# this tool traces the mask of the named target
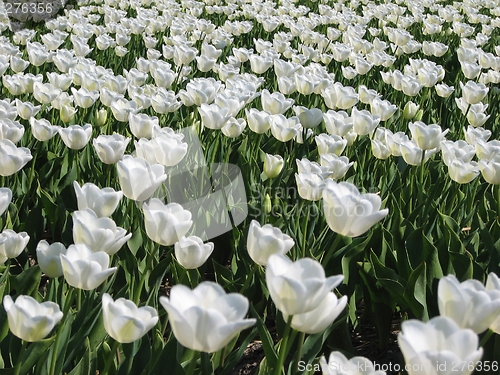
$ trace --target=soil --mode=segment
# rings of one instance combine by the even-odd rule
[[[398,375],[400,372],[394,371],[395,365],[404,363],[397,342],[397,335],[400,330],[401,318],[396,315],[393,319],[389,343],[386,349],[382,351],[379,348],[379,339],[375,328],[370,322],[365,319],[361,319],[359,327],[355,330],[351,330],[351,340],[356,352],[353,354],[356,356],[362,356],[368,358],[378,366],[376,369],[385,371],[387,375]],[[259,364],[264,357],[264,352],[260,341],[254,341],[248,345],[241,360],[238,364],[228,375],[256,375]],[[322,375],[318,371],[317,375]]]

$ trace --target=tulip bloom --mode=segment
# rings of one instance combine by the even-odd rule
[[[178,242],[176,242],[174,247],[176,260],[186,269],[194,269],[203,265],[214,250],[214,244],[211,242],[204,244],[200,237],[194,236],[190,236],[188,237],[181,237]]]
[[[170,203],[165,205],[158,199],[154,198],[143,205],[145,221],[146,232],[149,238],[158,243],[165,246],[169,246],[174,244],[189,231],[193,223],[191,219],[192,216],[190,212],[177,203]]]
[[[8,188],[0,188],[0,215],[2,215],[8,208],[12,200],[12,191]]]
[[[122,246],[131,238],[132,234],[126,235],[126,230],[117,226],[113,220],[107,217],[103,217],[99,218],[95,212],[88,208],[73,212],[73,239],[75,244],[83,243],[89,247],[94,252],[102,251],[110,255],[112,255],[119,251]]]
[[[83,127],[79,125],[72,125],[66,128],[60,128],[59,133],[65,145],[69,148],[74,150],[78,150],[82,149],[86,146],[90,139],[92,135],[92,128],[91,124],[85,124]]]
[[[385,371],[375,371],[375,366],[370,360],[364,357],[358,356],[348,359],[340,352],[331,352],[327,363],[326,359],[324,356],[320,358],[320,364],[323,375],[361,375],[359,374],[368,375],[386,375]]]
[[[403,354],[409,375],[426,374],[445,374],[470,375],[483,353],[483,349],[478,347],[478,335],[469,329],[462,329],[450,318],[443,316],[438,316],[425,323],[417,320],[409,320],[402,323],[402,330],[398,337],[398,343]],[[464,310],[467,305],[460,305],[459,309]]]
[[[3,300],[3,305],[7,313],[9,327],[13,334],[23,340],[30,342],[34,342],[42,340],[51,332],[54,327],[62,318],[63,314],[57,304],[49,301],[41,303],[37,302],[33,297],[23,295],[19,296],[14,303],[10,295],[6,295]]]
[[[327,180],[325,188],[323,192],[323,204],[326,221],[330,228],[335,232],[348,237],[356,237],[361,235],[367,231],[376,223],[384,218],[388,213],[388,209],[380,210],[381,202],[380,196],[376,194],[360,194],[356,186],[350,183],[344,182],[338,183],[332,180]]]
[[[32,159],[31,153],[29,149],[24,147],[16,147],[14,143],[9,140],[5,139],[0,141],[0,176],[9,176],[19,171],[26,163]]]
[[[412,134],[412,138],[417,146],[423,150],[429,150],[441,147],[440,146],[440,142],[445,139],[444,138],[447,133],[448,133],[449,129],[443,131],[439,125],[435,124],[427,125],[420,121],[417,121],[409,124],[409,128]]]
[[[45,240],[41,240],[38,244],[36,250],[37,256],[37,260],[40,268],[48,277],[53,278],[59,277],[63,275],[63,273],[60,255],[66,253],[66,248],[61,242],[56,242],[50,245]]]
[[[269,257],[273,254],[278,254],[285,255],[295,244],[294,240],[289,236],[283,233],[280,229],[269,224],[262,226],[255,220],[251,221],[247,238],[247,249],[250,256],[254,262],[263,266],[267,264]]]
[[[81,210],[88,208],[95,212],[98,217],[108,217],[112,215],[123,195],[121,191],[116,192],[114,189],[106,187],[102,189],[91,183],[85,183],[81,188],[77,181],[73,182],[74,187],[77,198],[78,209]]]
[[[6,229],[0,233],[0,259],[3,258],[12,259],[18,257],[28,244],[30,237],[26,232],[22,232],[18,233],[10,229]]]
[[[85,290],[93,290],[103,283],[105,279],[114,273],[118,269],[115,267],[109,268],[109,255],[101,251],[95,253],[84,244],[78,244],[76,245],[70,245],[65,254],[60,254],[64,277],[67,283],[73,287]]]
[[[440,279],[438,286],[438,304],[440,315],[450,318],[461,328],[468,328],[479,334],[488,329],[500,314],[500,290],[487,290],[483,284],[477,280],[470,279],[460,283],[454,275],[449,275]]]
[[[126,138],[122,135],[115,133],[112,135],[100,135],[96,138],[93,139],[93,145],[96,152],[100,160],[105,164],[111,165],[116,163],[123,158],[126,148],[131,138]]]
[[[138,157],[135,158],[129,155],[125,155],[123,159],[117,162],[117,168],[119,181],[124,195],[128,198],[137,201],[144,201],[151,197],[157,188],[164,182],[167,177],[164,172],[164,167],[159,164],[150,165],[146,160]]]
[[[285,315],[294,315],[307,313],[312,311],[318,307],[326,298],[328,293],[344,279],[342,275],[334,276],[326,278],[324,269],[319,262],[310,258],[302,258],[295,262],[281,254],[272,254],[268,259],[266,271],[266,281],[270,295],[277,308]]]
[[[284,161],[281,155],[275,155],[265,154],[263,173],[269,178],[274,178],[279,175],[283,167],[284,163]]]
[[[135,303],[129,300],[122,298],[113,301],[112,297],[105,292],[102,297],[102,306],[104,327],[106,331],[112,338],[121,343],[130,343],[139,339],[143,336],[157,324],[158,320],[158,314],[156,310],[149,306],[145,306],[138,308]]]
[[[221,286],[212,282],[203,282],[192,290],[185,286],[180,284],[173,286],[170,292],[170,298],[160,297],[160,302],[167,311],[169,316],[169,320],[174,334],[179,343],[189,349],[203,352],[212,353],[222,349],[241,331],[250,327],[255,324],[255,319],[244,319],[249,306],[248,299],[240,294],[234,293],[226,294]]]

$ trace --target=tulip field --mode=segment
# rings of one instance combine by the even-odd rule
[[[256,374],[265,375],[500,374],[500,0],[279,0],[3,0],[0,4],[0,375],[227,375]],[[366,327],[377,333],[370,338],[371,356],[359,348],[353,340],[367,332]],[[246,373],[239,370],[249,361],[249,348],[257,348],[258,359]],[[397,347],[393,362],[383,361],[384,353]]]

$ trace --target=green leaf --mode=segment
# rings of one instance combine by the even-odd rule
[[[427,321],[429,318],[427,310],[426,293],[426,263],[423,263],[415,269],[411,274],[404,292],[404,296],[407,302],[410,307],[413,314],[416,318],[422,320]]]
[[[257,328],[259,332],[259,336],[261,340],[266,359],[266,361],[270,368],[274,369],[276,367],[278,360],[278,354],[275,349],[274,342],[268,330],[259,314],[255,310],[255,309],[251,303],[250,306],[251,312],[253,316],[257,321]]]

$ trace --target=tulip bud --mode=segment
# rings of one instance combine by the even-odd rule
[[[263,208],[263,212],[266,214],[270,213],[272,209],[272,203],[269,194],[266,194],[265,198],[264,199]]]
[[[107,110],[104,108],[102,108],[98,111],[96,111],[95,118],[95,122],[94,122],[96,127],[99,127],[104,126],[107,120]]]
[[[406,104],[403,111],[403,117],[408,120],[409,120],[413,119],[416,115],[418,111],[420,106],[416,104],[411,101],[410,101],[406,103]]]

